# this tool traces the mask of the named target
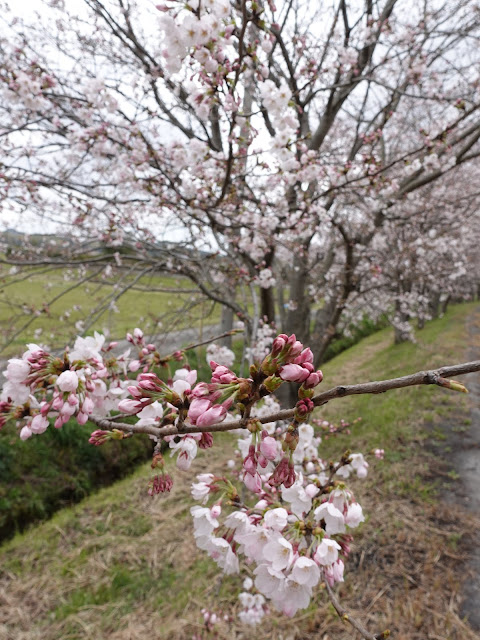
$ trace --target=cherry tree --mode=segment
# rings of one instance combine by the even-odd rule
[[[42,17],[4,17],[9,27],[2,39],[3,118],[4,207],[57,222],[64,235],[70,232],[76,241],[65,247],[59,261],[129,271],[124,290],[145,273],[167,272],[185,275],[205,295],[245,322],[248,334],[256,334],[260,317],[311,344],[320,363],[330,342],[359,308],[356,301],[376,267],[370,256],[378,235],[389,245],[399,235],[398,228],[414,214],[415,204],[432,196],[455,200],[455,184],[462,179],[474,208],[478,147],[478,15],[469,1],[452,4],[434,0],[407,8],[399,1],[322,3],[312,11],[311,3],[173,2],[153,8],[141,2],[85,0],[82,10],[72,11],[68,2],[49,2],[48,26],[42,28]],[[53,264],[44,246],[29,252],[14,250],[5,262],[16,267]],[[98,241],[115,249],[109,256],[88,253]],[[395,309],[400,284],[395,282],[389,295]],[[181,241],[174,246],[157,240],[176,236]],[[447,226],[459,220],[457,211],[445,217]],[[447,267],[458,273],[453,259]]]

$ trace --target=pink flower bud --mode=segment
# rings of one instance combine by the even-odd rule
[[[139,360],[133,360],[129,363],[129,367],[128,367],[131,372],[135,372],[140,368],[141,364]]]
[[[88,421],[88,414],[84,413],[80,411],[77,415],[76,417],[78,424],[83,425]]]
[[[67,401],[68,402],[65,402],[60,410],[60,414],[65,418],[64,420],[65,422],[75,413],[77,405],[73,405]]]
[[[264,457],[262,453],[259,453],[257,459],[258,464],[263,470],[268,464],[268,460]]]
[[[20,438],[24,441],[31,437],[32,433],[31,429],[27,426],[25,426],[21,429],[20,434]]]
[[[270,436],[266,436],[260,444],[260,450],[263,456],[268,460],[274,460],[277,454],[277,444],[275,439]]]
[[[36,434],[40,434],[45,432],[49,424],[48,419],[44,416],[38,413],[33,419],[29,426],[31,431]]]
[[[256,453],[254,445],[250,445],[248,454],[245,458],[243,462],[243,468],[245,472],[251,475],[255,475],[257,471],[257,466]]]
[[[289,356],[290,358],[294,358],[298,356],[302,352],[303,348],[303,344],[299,341],[295,341],[292,346],[289,352]]]
[[[59,395],[55,397],[52,403],[52,409],[56,411],[60,410],[60,409],[63,405],[63,400],[61,396]]]
[[[245,473],[243,479],[244,484],[248,489],[254,493],[261,493],[262,489],[262,482],[259,474],[252,475],[249,473]]]
[[[47,415],[50,411],[52,408],[52,404],[45,401],[42,401],[40,407],[40,411],[43,416],[47,416]]]
[[[94,408],[94,404],[93,400],[89,397],[85,397],[82,407],[82,412],[87,413],[85,414],[90,414],[93,412]]]
[[[192,395],[196,398],[201,398],[209,395],[210,392],[207,384],[202,382],[199,382],[192,391]]]
[[[227,411],[222,405],[214,405],[199,417],[195,423],[199,426],[210,426],[218,422],[220,422],[225,418]]]
[[[300,383],[307,379],[310,374],[308,370],[297,364],[290,363],[284,366],[280,370],[279,375],[282,380],[286,381],[290,381]]]
[[[212,372],[212,377],[211,382],[217,384],[230,384],[238,379],[235,374],[225,366],[219,365],[215,362],[211,360],[210,365]]]
[[[197,419],[207,411],[212,406],[210,401],[205,398],[194,398],[191,403],[188,412],[188,417],[192,423],[192,424],[196,424]]]
[[[312,364],[313,362],[313,354],[310,348],[305,348],[297,358],[293,361],[297,364],[309,363]]]
[[[307,398],[298,401],[295,408],[295,413],[302,417],[310,413],[314,410],[314,405],[311,399]]]
[[[272,356],[276,356],[284,349],[286,342],[288,338],[285,334],[281,334],[275,338],[273,342],[272,349]]]
[[[91,435],[89,439],[89,443],[92,444],[96,446],[100,446],[101,445],[109,439],[111,435],[109,431],[101,430],[95,430]]]
[[[119,411],[126,413],[137,413],[143,408],[140,403],[135,400],[129,399],[125,399],[119,402],[118,407]]]
[[[144,390],[149,391],[154,391],[158,390],[158,386],[155,380],[151,378],[147,378],[148,374],[141,373],[137,379],[138,387]]]
[[[212,518],[216,519],[217,518],[220,516],[222,510],[220,505],[213,505],[210,511]]]
[[[127,387],[127,389],[130,395],[136,399],[139,399],[143,397],[142,390],[135,386],[132,385]]]
[[[318,371],[310,373],[308,377],[303,383],[304,388],[309,389],[313,388],[322,382],[323,378],[323,374],[321,370],[318,370]]]

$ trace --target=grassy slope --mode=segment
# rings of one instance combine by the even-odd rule
[[[234,578],[221,579],[213,562],[194,548],[191,534],[188,489],[193,474],[176,474],[174,491],[167,497],[150,500],[145,491],[148,470],[147,465],[130,477],[86,500],[82,505],[59,513],[51,521],[7,543],[0,552],[0,640],[100,639],[189,638],[199,628],[201,606],[226,610],[241,587]],[[339,591],[343,602],[376,632],[389,625],[397,640],[476,638],[457,617],[460,543],[470,524],[462,515],[437,503],[428,469],[434,461],[424,446],[427,426],[439,415],[456,413],[464,423],[465,397],[436,388],[425,387],[390,392],[377,397],[358,396],[333,402],[321,411],[327,418],[363,416],[348,441],[355,451],[378,446],[386,449],[386,461],[374,463],[368,481],[354,483],[356,492],[369,518],[356,539],[347,567],[346,581]],[[418,345],[392,346],[390,331],[381,331],[324,366],[325,386],[389,377],[462,360],[465,347],[464,322],[475,306],[466,305],[452,309],[446,318],[430,324],[420,335]],[[272,615],[255,638],[347,640],[357,637],[336,618],[320,594],[310,608],[292,621]],[[233,437],[225,434],[214,450],[216,470],[220,470],[233,449]],[[324,442],[324,457],[336,457],[348,444],[343,437]],[[219,632],[221,638],[251,637],[251,631],[226,627]],[[195,462],[193,473],[202,470],[202,456]]]

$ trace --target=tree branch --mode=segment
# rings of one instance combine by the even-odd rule
[[[350,395],[371,394],[383,393],[393,389],[398,389],[410,386],[429,385],[447,386],[445,378],[480,371],[480,360],[449,366],[445,366],[435,370],[423,371],[401,377],[379,381],[375,381],[345,386],[338,386],[319,394],[312,399],[315,406],[321,406],[334,399],[346,397]],[[142,426],[113,422],[108,419],[97,419],[91,416],[90,421],[103,429],[115,428],[128,433],[145,433],[160,438],[167,436],[191,433],[214,432],[222,432],[243,428],[245,422],[240,419],[223,423],[219,423],[209,426],[183,425],[181,431],[175,426],[160,427],[150,426]],[[288,409],[256,419],[263,424],[280,420],[287,420],[294,416],[295,409]]]
[[[389,629],[376,634],[373,634],[367,631],[360,622],[359,622],[344,609],[326,580],[324,583],[331,603],[339,616],[342,620],[347,622],[358,631],[365,640],[384,640],[390,636]]]

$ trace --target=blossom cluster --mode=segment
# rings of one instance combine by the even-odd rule
[[[58,429],[73,417],[81,424],[125,414],[135,420],[136,430],[143,430],[156,440],[155,428],[174,426],[180,432],[175,436],[164,436],[173,454],[178,454],[177,465],[181,470],[188,470],[199,449],[212,447],[213,437],[208,431],[208,427],[224,420],[229,411],[237,411],[247,423],[259,399],[268,396],[287,379],[303,383],[294,418],[285,437],[283,458],[276,465],[277,481],[286,473],[294,481],[292,456],[298,441],[297,427],[314,408],[310,398],[313,387],[322,380],[322,372],[314,371],[312,353],[292,336],[282,334],[275,339],[272,349],[260,365],[251,367],[251,378],[239,377],[224,364],[211,360],[211,382],[197,382],[197,372],[187,364],[171,374],[170,363],[184,359],[183,352],[176,352],[166,357],[161,356],[154,344],[147,343],[142,330],[137,328],[126,336],[132,347],[117,357],[112,353],[117,343],[105,344],[105,337],[97,333],[92,337],[78,337],[72,349],[66,349],[62,356],[55,355],[32,343],[22,357],[10,359],[5,374],[7,380],[0,399],[0,427],[8,420],[16,420],[22,440],[45,432],[51,422]],[[250,428],[254,438],[250,458],[244,463],[245,483],[253,490],[261,490],[257,466],[263,469],[278,456],[277,444],[265,431],[261,434],[260,422],[251,421]],[[119,439],[132,435],[127,431],[118,430],[113,424],[111,429],[97,429],[91,434],[90,442],[98,447],[110,439]],[[154,494],[169,489],[172,485],[163,475],[152,479],[149,490]],[[234,353],[223,347],[210,347],[210,353],[219,355],[223,362],[230,363]],[[198,432],[181,433],[183,425],[198,427]]]
[[[262,472],[260,490],[253,486],[251,504],[240,500],[238,490],[230,479],[202,473],[192,485],[192,497],[204,504],[191,507],[196,545],[210,555],[226,574],[238,574],[243,560],[254,577],[253,581],[257,594],[240,594],[245,611],[239,617],[248,624],[260,622],[264,614],[264,599],[270,600],[276,608],[289,616],[308,606],[316,586],[323,580],[331,584],[343,581],[344,564],[349,555],[352,538],[351,531],[364,521],[363,510],[343,481],[354,471],[360,479],[366,476],[368,465],[361,453],[345,454],[341,460],[333,465],[321,460],[318,449],[321,441],[310,424],[303,424],[294,463],[295,481],[289,486],[268,484],[273,472],[275,456],[270,459]],[[243,467],[233,474],[250,488],[245,478],[256,454],[251,441],[254,434],[247,432],[237,441]],[[262,437],[262,443],[268,438],[275,443],[276,429],[271,436]],[[210,499],[214,504],[206,506]]]

